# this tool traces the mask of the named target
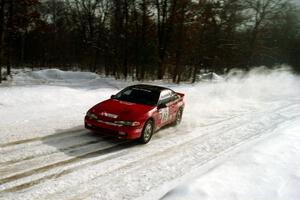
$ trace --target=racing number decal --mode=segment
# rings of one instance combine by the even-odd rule
[[[159,109],[159,114],[161,121],[161,123],[163,123],[167,121],[168,121],[169,117],[169,108],[167,107],[165,108],[164,108],[160,110]]]

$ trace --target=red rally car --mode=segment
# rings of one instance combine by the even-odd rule
[[[173,90],[163,87],[151,85],[140,84],[127,87],[115,95],[112,95],[111,98],[100,103],[89,109],[85,117],[85,128],[108,135],[114,136],[123,139],[139,139],[141,143],[148,143],[152,137],[153,133],[168,124],[173,124],[177,125],[181,122],[184,106],[184,102],[183,100],[184,94],[175,92]]]

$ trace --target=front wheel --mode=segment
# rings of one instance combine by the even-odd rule
[[[153,122],[152,120],[148,120],[145,124],[140,138],[140,142],[143,144],[145,144],[149,142],[152,136],[154,131],[154,127]]]

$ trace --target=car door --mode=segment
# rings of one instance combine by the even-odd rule
[[[174,122],[174,121],[176,117],[177,112],[179,108],[178,101],[179,103],[179,97],[177,93],[173,91],[172,90],[171,95],[168,103],[169,111],[169,123]]]
[[[171,97],[172,91],[170,90],[162,90],[160,96],[158,106],[159,125],[160,127],[165,125],[169,123],[171,119],[172,113],[172,107],[170,103],[171,103]]]

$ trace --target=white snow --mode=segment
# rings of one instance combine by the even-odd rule
[[[264,199],[281,200],[283,199],[296,200],[300,199],[300,140],[299,136],[300,130],[300,118],[285,123],[274,131],[271,136],[262,141],[258,141],[249,146],[230,158],[220,165],[213,168],[207,172],[201,175],[194,175],[194,177],[178,186],[166,194],[163,200],[196,200],[200,199],[204,200],[221,199],[227,200],[240,199]]]
[[[158,199],[162,197],[166,199],[299,199],[300,173],[300,142],[299,138],[300,106],[300,78],[290,72],[288,68],[284,67],[273,70],[260,67],[246,73],[237,70],[224,77],[213,74],[213,81],[203,81],[198,83],[177,85],[160,82],[149,82],[170,87],[176,91],[185,93],[186,106],[182,123],[179,127],[172,127],[159,131],[148,145],[117,149],[120,142],[100,140],[83,128],[83,118],[87,109],[134,82],[117,81],[112,78],[106,78],[93,73],[64,71],[53,69],[20,72],[10,81],[0,85],[0,199],[61,199],[65,198],[102,199]],[[116,149],[99,155],[95,154],[110,148]]]

